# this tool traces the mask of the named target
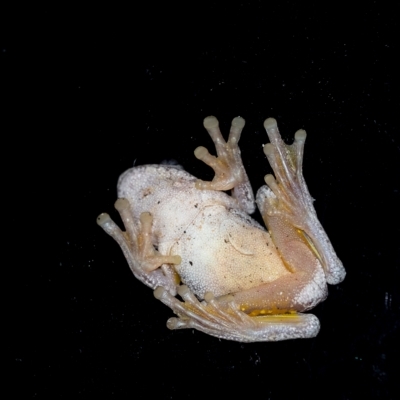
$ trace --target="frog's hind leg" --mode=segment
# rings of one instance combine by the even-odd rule
[[[182,258],[177,255],[161,255],[155,249],[152,242],[152,226],[153,218],[150,213],[141,213],[139,222],[135,220],[131,205],[126,198],[121,198],[116,201],[115,206],[121,217],[126,229],[125,233],[118,227],[108,214],[104,213],[97,218],[97,224],[119,244],[128,263],[135,277],[145,284],[153,289],[159,286],[163,286],[173,294],[176,294],[176,288],[179,283],[179,278],[173,268],[169,268],[167,264],[180,264]]]
[[[316,214],[313,204],[313,200],[309,192],[303,176],[302,169],[304,146],[307,133],[303,130],[296,131],[293,145],[286,145],[281,138],[275,119],[270,118],[263,123],[271,143],[264,146],[264,151],[274,172],[276,179],[271,175],[266,175],[265,180],[269,188],[262,187],[257,194],[257,202],[259,209],[277,247],[279,248],[280,233],[280,226],[287,225],[296,228],[308,243],[320,260],[324,270],[327,282],[331,284],[337,284],[345,278],[345,271],[341,262],[337,256]]]
[[[242,130],[245,124],[245,120],[240,117],[236,117],[232,121],[229,137],[226,142],[221,133],[218,120],[214,116],[210,116],[204,119],[204,125],[215,145],[217,157],[211,155],[205,147],[199,147],[194,151],[195,156],[213,169],[215,173],[214,179],[210,182],[201,180],[196,181],[196,187],[201,190],[216,190],[221,191],[232,190],[233,197],[237,199],[240,207],[249,214],[253,213],[255,209],[254,195],[241,158],[240,150],[238,144]]]
[[[166,324],[169,329],[179,329],[192,328],[222,339],[244,342],[278,341],[282,340],[313,337],[318,334],[320,326],[318,319],[313,315],[309,314],[293,313],[274,315],[267,315],[252,317],[241,311],[233,298],[223,304],[210,293],[206,293],[204,301],[200,302],[186,285],[179,286],[178,292],[184,301],[182,303],[161,286],[154,291],[154,296],[171,308],[179,318],[170,318]]]

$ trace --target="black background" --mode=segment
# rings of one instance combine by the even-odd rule
[[[398,361],[400,256],[399,245],[400,155],[398,77],[399,31],[395,8],[372,2],[351,9],[333,4],[253,1],[216,6],[206,2],[181,5],[151,3],[130,8],[106,7],[35,8],[3,13],[1,53],[4,140],[3,169],[4,216],[7,221],[4,267],[13,277],[4,281],[11,338],[10,372],[14,398],[94,398],[99,396],[141,399],[154,394],[161,398],[193,398],[203,396],[260,395],[267,399],[315,397],[352,398],[395,398],[399,387],[395,365]],[[213,149],[201,121],[208,115],[216,115],[226,135],[233,117],[241,115],[247,122],[240,141],[242,157],[255,191],[263,182],[263,176],[271,171],[261,149],[268,139],[262,125],[267,116],[277,118],[283,138],[290,143],[296,130],[304,127],[308,134],[305,150],[304,173],[317,213],[348,273],[343,283],[329,288],[329,298],[313,310],[323,328],[315,339],[246,344],[220,340],[192,330],[169,331],[164,324],[173,313],[153,297],[152,291],[134,279],[117,244],[96,225],[97,214],[107,211],[118,221],[114,206],[117,176],[131,166],[176,159],[193,175],[210,180],[213,173],[194,158],[193,151],[199,144]]]

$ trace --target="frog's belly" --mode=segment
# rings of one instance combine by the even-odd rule
[[[237,292],[271,282],[284,275],[289,274],[282,261],[268,233],[264,230],[248,222],[249,217],[241,218],[237,211],[233,213],[222,206],[209,206],[202,210],[189,226],[185,228],[184,233],[176,242],[165,248],[168,254],[179,254],[182,258],[182,263],[175,267],[183,283],[189,286],[194,293],[202,298],[206,292],[211,292],[216,296]]]

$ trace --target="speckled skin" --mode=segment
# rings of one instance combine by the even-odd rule
[[[118,241],[135,276],[145,284],[156,290],[154,295],[169,306],[180,318],[171,318],[168,323],[169,329],[194,328],[218,337],[246,342],[311,337],[318,333],[319,323],[314,315],[299,313],[315,306],[327,296],[327,281],[337,283],[344,278],[344,270],[316,217],[308,191],[301,173],[302,151],[305,135],[302,130],[291,147],[281,141],[274,120],[265,123],[272,144],[264,150],[279,180],[278,184],[272,177],[265,179],[270,187],[264,186],[257,193],[257,204],[268,227],[269,232],[249,217],[247,212],[253,209],[252,191],[243,167],[237,142],[245,121],[238,118],[233,121],[229,140],[225,143],[220,135],[216,118],[210,117],[204,123],[216,145],[218,158],[213,158],[203,150],[199,158],[214,168],[216,176],[213,182],[202,182],[177,166],[159,165],[147,165],[132,168],[121,175],[118,184],[119,210],[127,231],[123,233],[104,213],[100,218],[99,224]],[[234,198],[215,188],[221,186],[221,180],[229,180],[229,189],[241,189],[233,192]],[[185,302],[180,302],[175,296],[177,291]],[[227,170],[235,171],[232,175],[227,178]]]
[[[121,176],[118,186],[118,198],[135,199],[133,210],[134,217],[137,222],[142,212],[150,212],[153,217],[153,226],[154,244],[160,253],[166,255],[180,255],[183,261],[175,267],[182,280],[198,297],[203,298],[206,292],[211,292],[216,296],[233,293],[254,287],[254,281],[258,284],[274,281],[279,277],[289,273],[285,267],[268,233],[237,206],[237,201],[223,192],[207,190],[198,190],[195,186],[196,179],[187,172],[173,167],[158,165],[147,165],[130,169]]]

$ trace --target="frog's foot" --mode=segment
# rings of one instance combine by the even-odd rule
[[[229,137],[226,143],[220,131],[218,119],[213,116],[210,116],[204,119],[204,125],[215,145],[217,157],[211,155],[205,147],[199,147],[194,151],[195,156],[213,169],[215,173],[214,179],[210,182],[201,180],[197,180],[196,187],[201,190],[215,190],[224,191],[233,189],[233,196],[238,200],[241,207],[248,213],[254,212],[255,208],[254,197],[252,189],[242,162],[240,150],[238,144],[242,130],[245,124],[245,120],[240,117],[234,118],[232,122]]]
[[[286,145],[281,138],[275,119],[269,118],[263,123],[271,143],[264,145],[264,151],[273,170],[276,178],[272,175],[265,175],[265,181],[269,188],[262,187],[257,195],[257,203],[268,227],[273,219],[279,219],[281,224],[289,224],[298,229],[313,249],[323,265],[328,283],[335,284],[343,280],[345,275],[345,271],[317,217],[313,204],[313,199],[309,192],[302,173],[302,165],[306,133],[303,129],[295,132],[295,139],[293,145]]]
[[[136,222],[133,215],[130,203],[127,199],[121,198],[116,201],[115,206],[120,215],[126,229],[125,233],[118,227],[108,214],[104,213],[99,215],[97,219],[97,224],[107,233],[114,238],[121,248],[135,277],[153,289],[163,284],[172,294],[176,294],[176,288],[179,283],[179,278],[173,268],[168,267],[166,264],[181,264],[181,257],[177,255],[161,255],[155,249],[152,243],[152,226],[153,218],[150,213],[142,213],[140,216],[140,221]]]
[[[319,320],[314,315],[300,313],[258,316],[252,317],[241,311],[233,299],[227,303],[222,304],[210,293],[205,294],[205,300],[200,302],[186,286],[182,285],[177,289],[184,302],[178,300],[162,287],[158,287],[154,292],[155,297],[172,309],[179,318],[170,318],[167,322],[167,327],[172,330],[177,329],[193,328],[216,337],[241,342],[276,341],[299,338],[310,338],[317,335],[320,327]]]

